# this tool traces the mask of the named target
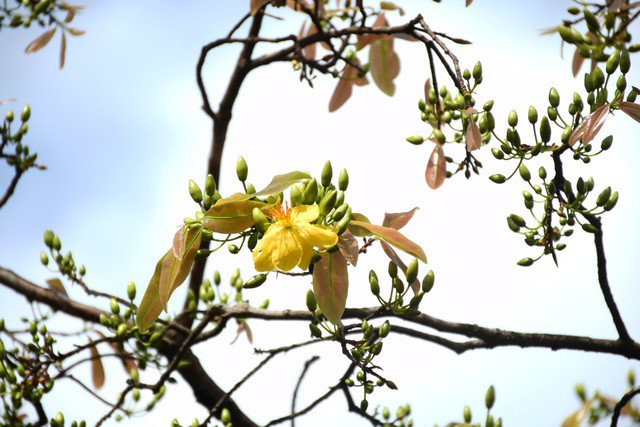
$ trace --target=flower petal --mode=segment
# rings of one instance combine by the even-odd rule
[[[269,236],[266,234],[258,243],[256,247],[253,252],[253,258],[254,264],[256,271],[270,271],[275,269],[271,256],[271,249],[276,236],[273,234]]]
[[[315,204],[311,205],[299,205],[293,208],[291,212],[291,218],[292,222],[304,222],[309,223],[316,220],[319,215],[319,210],[318,205]]]
[[[293,228],[285,228],[274,237],[273,242],[267,250],[270,252],[271,260],[277,269],[284,271],[289,271],[296,267],[300,263],[303,252],[301,243]]]
[[[338,242],[338,236],[336,230],[329,227],[318,225],[312,225],[308,224],[304,225],[297,224],[296,230],[300,235],[302,240],[308,245],[312,247],[330,247],[334,245]]]

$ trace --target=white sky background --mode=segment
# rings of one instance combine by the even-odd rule
[[[69,40],[65,71],[57,71],[57,38],[44,51],[28,57],[21,52],[39,31],[4,31],[0,37],[0,99],[15,97],[14,110],[29,102],[33,112],[26,141],[49,168],[46,172],[31,171],[22,179],[11,202],[0,211],[0,264],[40,284],[52,275],[38,263],[43,229],[53,229],[78,262],[87,264],[87,280],[97,289],[124,294],[129,279],[138,283],[138,302],[158,258],[169,247],[175,227],[194,210],[187,191],[188,179],[203,182],[211,135],[211,123],[201,111],[194,75],[200,46],[225,35],[246,9],[248,1],[181,2],[179,6],[150,1],[90,2],[75,24],[88,31],[85,36]],[[431,147],[410,145],[403,140],[407,135],[429,133],[416,108],[428,70],[424,49],[420,45],[396,41],[402,64],[395,97],[389,98],[372,86],[354,89],[354,97],[334,115],[326,111],[335,80],[319,77],[313,90],[300,83],[289,65],[275,65],[252,74],[244,84],[234,112],[222,169],[222,194],[238,191],[234,160],[242,153],[250,167],[249,180],[261,189],[274,174],[304,169],[318,176],[325,161],[331,158],[336,172],[347,166],[351,179],[347,202],[379,223],[385,213],[421,207],[404,233],[422,245],[429,259],[428,269],[436,271],[436,286],[421,305],[424,312],[446,319],[520,331],[566,333],[615,339],[615,330],[596,282],[594,250],[590,236],[578,231],[559,258],[559,269],[547,258],[527,270],[514,265],[519,258],[538,255],[507,229],[505,218],[509,213],[524,214],[519,178],[502,187],[487,181],[490,173],[507,173],[512,165],[494,160],[488,148],[481,149],[482,175],[467,181],[461,176],[448,180],[438,192],[430,191],[423,178]],[[579,406],[572,387],[578,381],[618,398],[624,392],[626,371],[639,365],[618,357],[563,351],[505,349],[473,352],[459,356],[431,344],[401,338],[389,338],[379,362],[401,390],[374,394],[369,405],[411,403],[417,426],[459,420],[465,403],[483,418],[484,391],[492,383],[498,390],[494,413],[511,426],[554,426]],[[505,132],[507,112],[514,107],[524,122],[530,103],[545,111],[549,86],[558,87],[564,108],[583,80],[570,76],[570,49],[564,60],[559,57],[559,37],[539,37],[538,30],[559,24],[569,1],[480,1],[465,9],[461,0],[439,5],[427,0],[402,3],[409,17],[421,12],[433,29],[473,41],[473,46],[452,46],[465,68],[483,61],[484,81],[475,97],[479,105],[492,98],[499,133]],[[634,161],[640,154],[636,123],[621,113],[609,119],[601,135],[615,131],[613,149],[588,165],[566,163],[571,178],[594,176],[597,191],[609,185],[622,194],[617,208],[603,218],[611,288],[632,336],[640,337],[638,304],[638,196]],[[346,362],[333,343],[282,357],[234,395],[242,408],[259,423],[288,413],[294,384],[305,360],[315,353],[323,357],[309,372],[298,401],[303,406],[339,378]],[[229,388],[259,361],[244,338],[231,347],[232,331],[196,350],[222,388]],[[194,400],[189,389],[179,382],[151,415],[129,421],[128,425],[167,425],[174,416],[184,424],[206,413]],[[45,402],[50,411],[62,409],[69,418],[95,420],[108,409],[71,383],[60,383]],[[302,308],[309,280],[277,279],[246,295],[256,304],[269,297],[274,308]],[[349,306],[373,306],[366,276],[371,267],[383,278],[387,260],[375,247],[351,271]],[[274,347],[307,337],[307,324],[269,324],[252,320],[256,348]],[[368,425],[362,418],[345,414],[344,399],[339,395],[299,421],[299,425]],[[205,74],[213,103],[218,100],[237,52],[232,48],[211,54]],[[217,267],[226,279],[238,264],[246,277],[253,275],[249,252],[233,257],[221,252],[210,259],[208,275]],[[0,287],[0,315],[12,320],[31,312],[24,299]],[[119,364],[110,361],[104,395],[113,401],[122,384]],[[296,33],[300,25],[268,21],[268,34]],[[629,84],[639,84],[637,65],[628,76]],[[172,300],[175,310],[182,306],[183,289]],[[2,188],[9,178],[5,167],[0,172]],[[391,24],[407,20],[390,13]],[[71,295],[82,299],[81,291],[74,289]],[[89,366],[78,371],[88,378]]]

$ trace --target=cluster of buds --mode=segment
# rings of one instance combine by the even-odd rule
[[[414,259],[405,270],[405,282],[398,275],[398,266],[395,262],[390,261],[388,267],[388,274],[391,280],[391,287],[388,299],[381,295],[381,290],[379,280],[375,271],[371,270],[369,274],[370,289],[372,293],[383,307],[390,308],[395,313],[403,316],[412,317],[420,314],[419,306],[425,294],[431,291],[433,287],[435,279],[434,273],[431,269],[419,283],[418,278],[418,260]],[[410,289],[414,295],[406,302]]]

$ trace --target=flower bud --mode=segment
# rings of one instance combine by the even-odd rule
[[[14,114],[13,110],[8,110],[5,115],[5,120],[9,123],[11,123],[14,119]]]
[[[480,61],[478,61],[474,66],[472,73],[474,79],[477,80],[482,78],[482,65]]]
[[[443,132],[439,129],[433,129],[433,135],[437,142],[441,143],[441,144],[446,142],[446,138]]]
[[[489,387],[485,396],[485,404],[487,409],[491,409],[493,406],[495,402],[495,390],[493,385]]]
[[[44,233],[44,242],[47,247],[52,248],[53,248],[53,241],[55,236],[53,232],[50,230],[46,230]]]
[[[531,180],[531,176],[530,172],[524,163],[521,163],[519,167],[519,173],[522,179],[527,182]]]
[[[323,187],[327,187],[331,184],[332,176],[332,167],[330,161],[327,161],[324,166],[321,175],[321,182]]]
[[[314,292],[313,291],[309,289],[307,292],[306,297],[306,304],[309,311],[314,312],[315,312],[316,308],[317,308],[317,304]]]
[[[349,179],[348,174],[346,169],[343,169],[340,174],[339,177],[338,183],[339,185],[339,189],[342,191],[346,191],[347,188],[349,183]]]
[[[411,262],[407,268],[405,276],[407,281],[409,284],[413,282],[417,278],[418,272],[419,267],[417,258],[414,258]]]
[[[205,181],[205,194],[211,197],[215,194],[216,190],[216,183],[213,176],[214,175],[208,174]]]
[[[412,135],[414,136],[407,137],[406,140],[408,142],[415,145],[419,145],[423,143],[424,142],[424,138],[422,136],[418,135]]]
[[[426,293],[430,292],[434,285],[435,277],[434,273],[431,269],[425,276],[422,281],[422,285],[421,287],[423,292]]]
[[[242,156],[239,156],[236,165],[236,172],[238,179],[242,182],[246,181],[246,180],[248,176],[248,166],[245,160]]]
[[[388,273],[391,278],[396,278],[397,276],[398,268],[396,264],[392,261],[390,261],[388,265]]]
[[[195,181],[191,180],[189,180],[189,184],[188,186],[190,195],[194,202],[195,202],[199,204],[203,201],[203,196],[200,188]]]
[[[601,207],[605,205],[609,200],[611,195],[611,187],[607,187],[600,193],[596,200],[596,204]]]
[[[518,122],[518,118],[517,114],[515,110],[513,110],[509,113],[508,118],[508,122],[509,126],[514,127],[516,127]]]
[[[324,216],[328,215],[334,207],[336,203],[337,195],[337,190],[331,190],[325,194],[325,195],[322,199],[319,205],[319,213]]]
[[[606,67],[605,69],[608,75],[609,74],[613,74],[616,70],[620,62],[620,52],[619,50],[615,50],[609,57],[606,63]]]
[[[596,89],[600,88],[604,83],[605,82],[605,78],[604,74],[600,68],[596,67],[593,71],[591,75],[592,83],[593,87]]]
[[[295,185],[291,187],[290,192],[290,197],[292,205],[292,206],[296,206],[300,204],[301,204],[302,199],[302,195],[300,191],[300,188],[296,185]]]
[[[489,112],[492,108],[494,104],[494,102],[495,101],[492,100],[488,101],[484,104],[483,109],[484,111]]]
[[[620,53],[619,64],[621,73],[626,74],[630,69],[631,64],[630,59],[629,52],[626,50],[621,50]]]
[[[254,207],[252,213],[254,222],[259,231],[263,233],[266,231],[269,226],[269,223],[266,217],[262,211],[257,207]]]
[[[335,227],[337,234],[340,235],[346,231],[351,219],[351,207],[348,207],[347,211],[344,216],[337,224]]]
[[[604,206],[605,211],[609,211],[613,209],[617,203],[619,195],[617,191],[616,191],[611,194],[611,196]]]
[[[21,113],[21,120],[24,122],[28,121],[30,117],[31,113],[30,107],[28,103],[27,105],[24,106]]]
[[[389,334],[390,330],[390,324],[388,320],[383,323],[379,330],[379,335],[381,338],[385,338]]]
[[[302,195],[302,203],[306,205],[310,205],[315,203],[318,193],[317,182],[315,178],[309,181]]]
[[[503,183],[506,181],[506,177],[504,175],[500,174],[494,174],[489,177],[489,179],[493,182],[499,184]]]
[[[312,323],[310,323],[309,326],[310,332],[313,337],[317,338],[321,338],[322,336],[322,332],[318,326]]]
[[[533,265],[534,261],[532,258],[524,258],[517,262],[517,265],[522,266],[529,266]]]
[[[110,309],[113,314],[118,315],[120,311],[120,308],[117,302],[114,298],[111,298],[110,303]]]
[[[136,290],[135,283],[132,281],[131,280],[128,284],[127,289],[127,293],[130,300],[134,300],[136,295]]]
[[[223,408],[221,412],[220,419],[221,420],[223,424],[228,424],[231,420],[231,415],[228,409],[227,408]]]
[[[260,286],[266,281],[268,275],[260,273],[252,277],[244,283],[243,288],[248,289],[256,288]]]
[[[535,124],[537,122],[538,118],[538,114],[536,108],[532,106],[530,106],[528,110],[528,119],[531,124]]]

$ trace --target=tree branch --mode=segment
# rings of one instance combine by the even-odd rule
[[[636,395],[640,394],[640,387],[636,387],[627,392],[622,398],[615,406],[613,411],[611,423],[611,427],[616,427],[619,418],[622,410]]]

